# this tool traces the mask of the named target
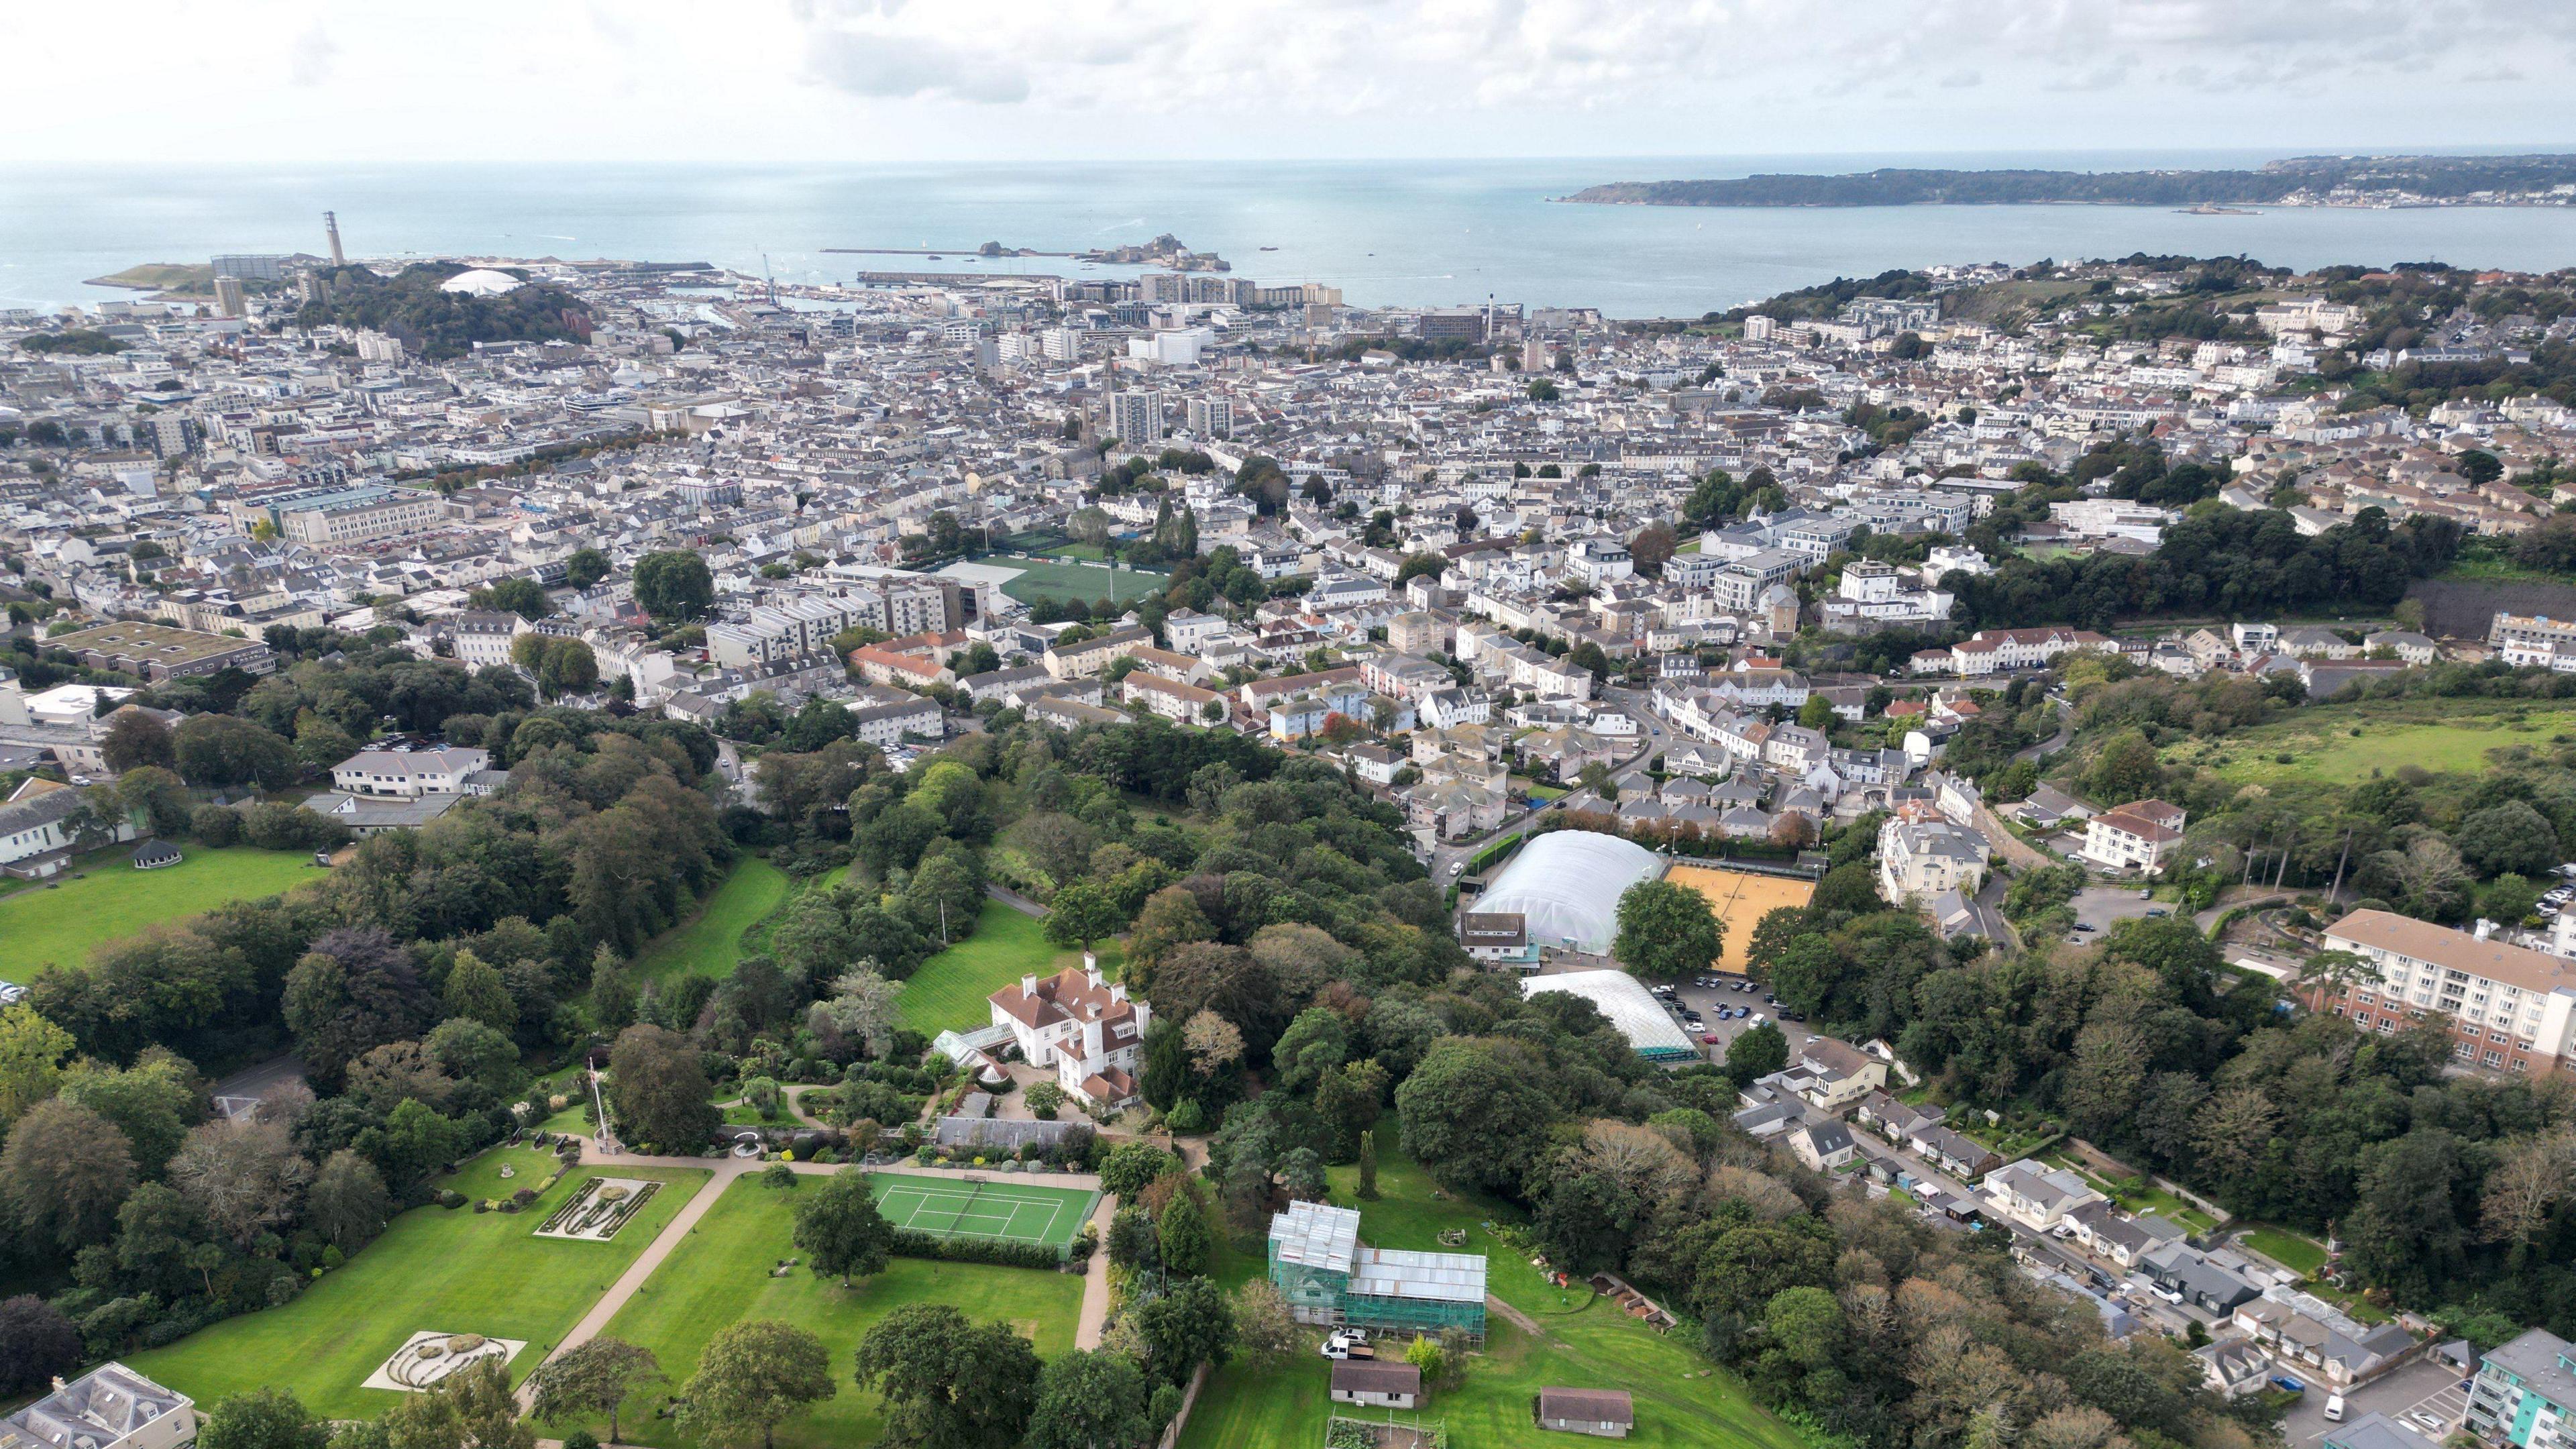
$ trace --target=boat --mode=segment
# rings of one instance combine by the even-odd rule
[[[1258,248],[1259,251],[1266,252],[1273,252],[1278,250],[1279,248],[1275,246],[1265,245]]]

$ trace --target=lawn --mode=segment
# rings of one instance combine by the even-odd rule
[[[947,1029],[967,1031],[990,1024],[989,994],[1030,974],[1047,976],[1082,963],[1079,950],[1061,950],[1045,940],[1039,920],[998,901],[987,901],[979,915],[975,935],[927,960],[904,984],[898,1002],[904,1025],[930,1036]],[[1095,942],[1095,953],[1103,968],[1114,973],[1122,955],[1116,941]]]
[[[2460,700],[2409,700],[2309,707],[2277,722],[2216,739],[2189,739],[2169,747],[2162,753],[2166,765],[2209,766],[2231,781],[2260,783],[2286,779],[2348,784],[2410,766],[2434,772],[2478,773],[2487,768],[2487,752],[2509,745],[2547,747],[2563,736],[2576,735],[2576,711],[2515,708],[2487,713],[2471,713],[2475,702]]]
[[[786,875],[764,859],[746,856],[704,902],[695,916],[648,943],[637,958],[635,975],[647,980],[689,975],[723,978],[730,975],[742,955],[742,936],[783,903],[790,885]]]
[[[1043,1359],[1070,1351],[1083,1290],[1080,1274],[899,1258],[886,1271],[847,1290],[800,1267],[772,1278],[773,1265],[797,1255],[791,1241],[794,1191],[774,1189],[747,1176],[737,1181],[607,1328],[608,1335],[652,1349],[676,1386],[690,1375],[706,1342],[722,1327],[747,1319],[782,1319],[819,1334],[829,1348],[837,1396],[777,1428],[777,1449],[874,1444],[883,1428],[876,1397],[848,1381],[857,1339],[892,1308],[911,1302],[952,1303],[979,1321],[1004,1319],[1032,1340]],[[675,1449],[687,1442],[670,1422],[643,1410],[627,1416],[620,1428],[629,1442]]]
[[[2323,1269],[2328,1255],[2325,1247],[2311,1238],[2282,1229],[2267,1226],[2252,1228],[2241,1234],[2246,1245],[2307,1278],[2315,1278]]]
[[[529,1344],[511,1364],[513,1378],[525,1377],[709,1177],[695,1170],[618,1168],[613,1175],[662,1179],[667,1183],[607,1244],[539,1238],[532,1231],[591,1169],[577,1168],[527,1209],[515,1215],[423,1206],[401,1215],[380,1238],[287,1305],[221,1322],[173,1344],[128,1359],[138,1370],[205,1403],[264,1384],[286,1387],[326,1418],[372,1417],[395,1401],[395,1392],[361,1387],[366,1378],[416,1331],[431,1330],[523,1339]],[[442,1183],[474,1199],[542,1181],[552,1159],[527,1149],[495,1149]],[[498,1176],[505,1163],[517,1171],[511,1180]]]
[[[1537,1430],[1530,1417],[1530,1398],[1547,1386],[1617,1387],[1632,1393],[1638,1420],[1629,1442],[1661,1446],[1726,1444],[1743,1449],[1798,1449],[1798,1434],[1752,1402],[1738,1379],[1713,1367],[1694,1349],[1695,1335],[1687,1325],[1664,1337],[1625,1317],[1587,1289],[1558,1290],[1481,1225],[1518,1214],[1488,1199],[1442,1196],[1417,1165],[1383,1144],[1377,1202],[1357,1201],[1355,1168],[1331,1168],[1331,1202],[1363,1211],[1362,1240],[1379,1247],[1487,1253],[1489,1291],[1540,1322],[1545,1335],[1536,1337],[1491,1314],[1486,1350],[1472,1359],[1462,1388],[1433,1398],[1420,1418],[1444,1422],[1452,1444],[1543,1449],[1568,1443],[1567,1436]],[[1302,1353],[1286,1363],[1257,1373],[1236,1365],[1216,1374],[1198,1402],[1181,1443],[1191,1449],[1244,1446],[1308,1449],[1321,1442],[1328,1411],[1329,1364]],[[1242,1254],[1243,1264],[1222,1262],[1243,1277],[1259,1271],[1260,1259]],[[1440,1241],[1443,1229],[1466,1231],[1465,1247]],[[1394,1143],[1397,1127],[1390,1117],[1379,1129],[1380,1144]]]
[[[1073,562],[1014,558],[996,561],[998,566],[1022,569],[1020,574],[1003,585],[1005,595],[1031,605],[1042,600],[1091,602],[1105,596],[1123,604],[1168,587],[1171,576],[1161,571],[1116,570]]]
[[[188,843],[180,864],[149,871],[133,869],[127,858],[131,847],[115,847],[88,857],[84,876],[55,885],[36,884],[0,898],[0,940],[7,943],[6,967],[9,978],[24,981],[44,964],[80,965],[96,946],[152,925],[196,915],[235,900],[272,895],[325,874],[306,852],[278,852],[239,846],[217,849]]]

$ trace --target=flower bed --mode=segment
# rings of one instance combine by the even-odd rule
[[[661,1188],[659,1181],[597,1177],[585,1179],[578,1189],[537,1227],[536,1235],[606,1242]]]

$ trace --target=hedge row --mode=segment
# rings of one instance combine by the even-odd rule
[[[899,1229],[895,1232],[891,1251],[898,1256],[1009,1266],[1055,1269],[1065,1260],[1065,1255],[1054,1245],[1003,1240],[945,1237],[916,1230]]]

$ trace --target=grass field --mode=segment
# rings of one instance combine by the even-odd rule
[[[132,868],[127,846],[96,853],[84,877],[51,887],[39,883],[0,898],[0,942],[6,942],[5,970],[9,979],[23,981],[43,964],[80,965],[97,945],[154,925],[201,913],[234,900],[272,895],[323,875],[307,853],[267,851],[244,846],[217,849],[187,843],[181,863],[148,872]]]
[[[2249,1229],[2242,1236],[2248,1246],[2305,1277],[2314,1278],[2324,1267],[2328,1253],[2323,1245],[2308,1237],[2282,1229],[2266,1226]]]
[[[2351,783],[2411,766],[2434,772],[2477,773],[2488,767],[2488,752],[2511,744],[2547,748],[2562,736],[2576,736],[2576,711],[2518,708],[2486,713],[2466,713],[2475,700],[2409,700],[2305,708],[2285,720],[2216,739],[2189,739],[2168,747],[2162,754],[2166,765],[2209,766],[2230,780],[2248,782],[2286,780]]]
[[[1723,952],[1716,966],[1722,971],[1738,974],[1746,972],[1749,943],[1762,916],[1779,907],[1804,907],[1814,894],[1814,882],[1709,866],[1676,864],[1667,871],[1666,879],[1694,890],[1707,899],[1724,928]]]
[[[988,561],[1023,571],[1003,586],[1003,592],[1013,599],[1032,604],[1045,599],[1089,602],[1108,596],[1122,604],[1160,590],[1169,584],[1169,574],[1157,571],[1120,571],[1072,562],[1014,558]]]
[[[1064,1246],[1073,1242],[1096,1205],[1099,1194],[1092,1190],[1045,1187],[1000,1181],[979,1184],[899,1174],[871,1174],[870,1181],[880,1210],[894,1226],[944,1237],[997,1239]]]
[[[932,1036],[944,1029],[969,1030],[990,1024],[989,994],[1030,974],[1046,976],[1081,963],[1079,950],[1060,950],[1045,939],[1038,920],[1000,902],[987,900],[979,916],[975,935],[927,960],[904,984],[898,1002],[904,1025]],[[1114,971],[1122,957],[1116,942],[1098,942],[1094,950],[1103,967]]]
[[[820,1335],[829,1349],[838,1395],[777,1428],[777,1449],[811,1449],[875,1443],[883,1428],[876,1397],[849,1382],[849,1363],[860,1335],[895,1307],[912,1302],[952,1303],[978,1321],[1001,1319],[1032,1340],[1043,1359],[1071,1350],[1084,1282],[1079,1274],[899,1258],[886,1271],[847,1290],[800,1267],[772,1278],[773,1265],[798,1255],[791,1241],[794,1191],[773,1189],[747,1177],[737,1181],[606,1329],[611,1336],[652,1349],[676,1386],[694,1372],[699,1353],[718,1329],[744,1319],[782,1319]],[[669,1421],[637,1406],[620,1425],[626,1440],[663,1449],[678,1449],[687,1442]]]
[[[1535,1428],[1529,1412],[1530,1397],[1544,1386],[1622,1387],[1633,1395],[1637,1422],[1629,1443],[1664,1446],[1724,1444],[1736,1449],[1800,1449],[1800,1436],[1750,1400],[1740,1382],[1723,1370],[1711,1371],[1686,1329],[1665,1338],[1625,1317],[1588,1290],[1558,1290],[1481,1226],[1509,1209],[1473,1197],[1442,1197],[1414,1162],[1382,1147],[1378,1202],[1357,1201],[1355,1168],[1332,1168],[1330,1201],[1363,1211],[1362,1239],[1376,1247],[1487,1254],[1489,1291],[1538,1321],[1545,1333],[1531,1336],[1494,1313],[1484,1353],[1474,1356],[1460,1389],[1432,1398],[1420,1417],[1445,1422],[1451,1444],[1542,1449],[1579,1441]],[[1185,1449],[1309,1449],[1321,1443],[1328,1412],[1329,1363],[1301,1353],[1280,1366],[1259,1372],[1232,1365],[1210,1379],[1181,1441]],[[1440,1241],[1443,1229],[1467,1231],[1465,1248]],[[1378,1131],[1381,1144],[1396,1139],[1391,1118]],[[1259,1258],[1246,1254],[1250,1274],[1260,1271]]]
[[[371,1417],[397,1400],[395,1392],[362,1388],[363,1380],[416,1331],[433,1330],[522,1339],[529,1345],[510,1365],[514,1380],[533,1368],[708,1178],[705,1172],[619,1167],[614,1175],[657,1178],[667,1182],[607,1244],[537,1237],[532,1230],[592,1170],[578,1167],[527,1209],[513,1215],[423,1206],[403,1214],[374,1242],[287,1305],[224,1321],[170,1345],[126,1360],[146,1375],[207,1403],[262,1384],[286,1387],[327,1418]],[[495,1149],[443,1183],[472,1199],[499,1196],[512,1187],[542,1181],[552,1158],[526,1149]],[[505,1163],[517,1171],[514,1179],[498,1176]]]
[[[698,914],[648,943],[637,958],[635,974],[641,979],[663,979],[687,975],[729,977],[742,955],[741,936],[781,904],[789,889],[788,877],[765,859],[746,856],[702,903]]]

